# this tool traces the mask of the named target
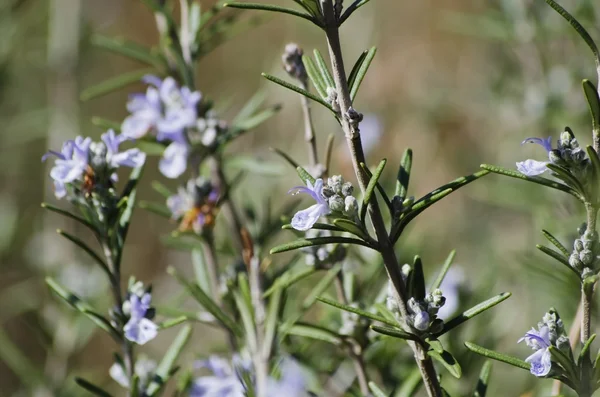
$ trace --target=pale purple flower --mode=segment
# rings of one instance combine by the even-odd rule
[[[172,141],[163,153],[163,156],[159,163],[159,169],[164,176],[168,178],[175,179],[184,173],[187,168],[188,158],[190,149],[187,143]]]
[[[209,359],[199,362],[197,367],[202,368],[206,368],[213,372],[213,376],[205,376],[197,378],[193,383],[190,390],[189,397],[245,397],[244,386],[230,365],[225,359],[212,355]]]
[[[525,341],[528,346],[536,351],[525,360],[525,361],[531,364],[530,372],[535,376],[542,377],[548,375],[551,369],[551,354],[549,349],[552,344],[550,338],[550,331],[548,326],[540,324],[539,331],[533,328],[525,334],[525,336],[519,339],[518,343]]]
[[[317,203],[306,209],[297,212],[292,219],[291,224],[294,229],[302,231],[309,230],[317,221],[320,217],[332,213],[327,200],[323,194],[323,180],[320,178],[316,180],[314,185],[309,181],[306,182],[308,186],[298,186],[291,189],[288,193],[298,194],[299,193],[308,193]]]
[[[306,395],[306,381],[300,365],[295,360],[287,358],[282,361],[280,370],[282,376],[277,380],[269,377],[267,389],[267,397],[279,397],[283,396],[288,397],[301,397]]]
[[[201,232],[207,221],[208,216],[214,217],[213,210],[218,200],[219,196],[218,190],[207,180],[201,178],[189,180],[185,188],[179,186],[177,194],[170,196],[167,200],[167,206],[170,210],[172,219],[178,221],[183,220],[180,229],[185,231],[190,226],[197,234]]]
[[[129,321],[125,324],[124,329],[125,337],[129,340],[138,344],[142,345],[153,339],[157,336],[158,326],[146,317],[150,308],[151,296],[149,293],[145,293],[140,297],[135,294],[131,294],[129,301],[129,307],[130,317]]]
[[[539,161],[531,159],[526,160],[521,162],[516,162],[517,170],[523,174],[529,176],[534,176],[539,175],[545,172],[549,168],[545,167],[551,162],[549,161]],[[533,143],[541,145],[546,151],[549,155],[552,149],[551,136],[545,139],[541,138],[531,137],[524,140],[521,144],[528,143]]]
[[[109,168],[114,169],[118,168],[120,166],[135,168],[142,166],[145,162],[146,156],[144,152],[137,148],[132,148],[120,153],[119,148],[120,144],[131,139],[123,135],[116,135],[114,130],[110,129],[106,133],[102,134],[101,139],[106,147],[106,163]],[[117,182],[117,172],[111,172],[111,180]]]
[[[55,164],[50,173],[51,178],[54,180],[55,194],[57,198],[63,198],[66,194],[66,184],[71,183],[77,180],[80,180],[87,169],[89,162],[89,150],[92,142],[91,138],[84,138],[79,136],[72,140],[66,141],[63,145],[60,153],[51,150],[42,157],[43,162],[51,155],[56,156]]]

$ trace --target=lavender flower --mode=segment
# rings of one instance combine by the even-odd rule
[[[533,328],[525,334],[525,336],[519,339],[518,343],[525,341],[528,346],[535,350],[535,352],[524,360],[532,365],[530,371],[534,376],[542,377],[547,376],[551,369],[551,354],[549,350],[551,344],[549,332],[549,328],[545,325],[539,327],[539,331]]]
[[[144,390],[147,386],[152,378],[152,374],[156,371],[157,365],[156,361],[150,359],[143,355],[140,355],[135,362],[134,372],[138,377],[138,383],[140,391]],[[116,362],[109,368],[109,376],[121,386],[125,388],[130,388],[130,382],[122,363]]]
[[[277,380],[269,377],[267,389],[267,397],[279,397],[283,396],[290,397],[301,397],[306,395],[306,382],[300,366],[295,360],[288,358],[283,359],[280,367],[281,377]]]
[[[531,364],[530,372],[537,377],[545,377],[550,373],[552,366],[550,347],[555,347],[571,356],[570,346],[568,338],[565,333],[562,321],[555,310],[551,309],[538,324],[538,330],[533,328],[525,334],[525,336],[519,339],[518,343],[525,341],[528,346],[536,351],[524,360]]]
[[[307,186],[298,186],[291,189],[288,193],[298,194],[299,193],[308,193],[317,203],[304,210],[298,211],[294,216],[291,222],[292,227],[297,230],[304,231],[309,230],[317,221],[320,217],[332,213],[327,200],[323,194],[323,180],[320,178],[316,180],[314,185],[309,181],[307,181]]]
[[[532,159],[528,159],[521,162],[516,162],[517,170],[525,175],[530,176],[535,176],[541,174],[547,170],[547,165],[551,161],[537,161]],[[541,145],[545,149],[549,157],[552,150],[551,136],[545,139],[539,138],[531,137],[525,139],[521,144],[529,143],[533,143]]]
[[[132,167],[140,167],[145,161],[145,154],[135,147],[119,153],[119,145],[130,138],[121,135],[117,136],[112,129],[101,135],[101,142],[92,142],[91,138],[77,137],[73,140],[69,140],[64,143],[60,153],[51,150],[42,157],[43,162],[51,155],[56,156],[55,164],[50,172],[50,176],[54,180],[55,194],[57,198],[65,197],[67,184],[83,183],[86,176],[93,184],[108,185],[117,180],[116,169],[121,166]]]
[[[199,362],[198,367],[202,368],[206,368],[213,372],[213,376],[206,376],[197,378],[192,385],[189,396],[192,397],[244,397],[244,386],[227,361],[217,356],[211,356],[207,360]]]
[[[124,329],[125,337],[129,340],[138,344],[142,345],[153,339],[157,336],[158,326],[148,318],[153,316],[154,310],[150,307],[151,299],[151,294],[147,292],[140,296],[135,293],[131,293],[129,299],[124,305],[124,311],[129,311],[130,316],[129,321],[125,324]]]
[[[143,81],[150,85],[145,94],[136,94],[130,97],[127,107],[131,114],[123,121],[122,130],[124,135],[133,138],[140,138],[151,132],[155,134],[158,141],[169,141],[170,143],[163,153],[163,158],[158,165],[160,170],[167,178],[177,178],[186,170],[190,148],[186,133],[186,129],[195,127],[198,119],[197,106],[203,96],[198,92],[193,92],[187,87],[178,87],[173,77],[168,77],[162,80],[155,76],[144,76]]]
[[[171,212],[173,220],[181,221],[180,230],[185,231],[192,230],[197,233],[200,234],[205,226],[212,226],[214,221],[216,206],[219,196],[218,192],[209,181],[202,178],[189,180],[185,188],[179,187],[177,194],[169,197],[167,200],[167,206]]]

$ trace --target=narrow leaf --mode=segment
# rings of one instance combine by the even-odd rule
[[[302,181],[303,181],[307,186],[309,181],[311,183],[310,184],[314,185],[316,181],[314,177],[307,171],[303,167],[299,166],[295,168],[297,172]]]
[[[142,77],[153,72],[153,69],[146,69],[142,70],[138,70],[122,74],[99,83],[85,89],[81,93],[80,100],[87,101],[107,94],[122,88],[130,84],[135,83],[140,81]]]
[[[369,2],[371,0],[355,0],[345,11],[341,16],[339,21],[337,26],[341,26],[349,17],[352,13]]]
[[[466,321],[487,310],[507,299],[511,296],[511,293],[506,292],[498,295],[485,301],[480,303],[464,312],[458,316],[445,323],[443,330],[435,334],[436,338],[446,333],[452,329],[460,325]]]
[[[270,150],[274,152],[280,156],[293,167],[296,169],[299,165],[296,161],[291,158],[291,156],[290,156],[281,150],[277,148],[270,148]]]
[[[476,388],[473,394],[473,397],[486,397],[487,390],[488,388],[492,365],[491,361],[486,360],[480,372],[479,378],[477,383]]]
[[[310,338],[312,339],[319,340],[339,346],[339,345],[343,344],[343,340],[341,336],[334,332],[325,328],[313,325],[307,324],[296,324],[287,329],[287,334],[297,336]]]
[[[583,200],[579,194],[575,190],[570,187],[558,182],[553,181],[549,179],[537,176],[527,176],[517,171],[504,168],[496,166],[486,164],[482,164],[480,167],[491,172],[507,176],[518,179],[520,179],[539,184],[545,186],[553,188],[570,194],[574,196],[580,200]]]
[[[446,259],[439,273],[434,282],[430,287],[430,291],[434,291],[440,287],[445,277],[453,262],[456,255],[456,250],[452,250]]]
[[[136,168],[132,171],[122,196],[127,199],[127,204],[119,219],[119,236],[121,240],[121,245],[125,241],[135,206],[137,192],[136,188],[144,169],[144,165]]]
[[[414,368],[406,378],[402,380],[399,390],[395,393],[394,397],[413,397],[418,387],[421,383],[422,379],[421,374],[418,368]]]
[[[576,371],[575,365],[569,357],[564,353],[560,350],[553,346],[550,346],[548,350],[549,350],[551,354],[552,360],[558,363],[566,372],[568,378],[573,380],[578,378],[577,369]]]
[[[319,95],[324,99],[327,98],[327,83],[317,69],[311,57],[305,54],[302,58],[303,63],[308,76]]]
[[[148,211],[168,219],[172,218],[172,214],[170,210],[163,204],[153,202],[145,201],[141,201],[138,206],[140,208]]]
[[[596,338],[596,334],[592,334],[588,340],[586,342],[582,348],[581,352],[579,353],[578,360],[578,365],[581,366],[583,361],[583,360],[589,352],[591,345],[595,339]]]
[[[281,109],[281,105],[274,105],[263,110],[237,123],[232,125],[227,132],[223,137],[223,142],[230,142],[244,133],[255,128],[263,123],[278,113]]]
[[[327,289],[333,282],[339,273],[342,269],[342,266],[339,262],[330,269],[324,275],[315,286],[315,287],[310,290],[303,301],[302,308],[305,310],[311,307],[321,294],[323,294]]]
[[[265,320],[265,332],[263,349],[263,353],[264,357],[270,357],[274,342],[279,318],[282,292],[282,288],[278,287],[273,292],[269,301],[266,319]]]
[[[410,175],[412,167],[412,163],[413,155],[412,149],[409,148],[404,151],[400,164],[398,172],[397,179],[395,195],[400,197],[403,201],[407,197],[407,193],[409,185]]]
[[[114,38],[98,35],[94,35],[91,39],[92,45],[136,60],[156,67],[162,67],[164,64],[161,58],[152,54],[151,50],[139,44],[119,38]]]
[[[209,312],[225,327],[238,336],[242,336],[243,334],[238,324],[225,313],[198,285],[188,282],[186,278],[178,273],[174,268],[170,267],[167,272],[178,279],[178,280],[196,300],[201,305]]]
[[[415,297],[417,300],[421,301],[425,299],[426,291],[422,260],[419,256],[415,256],[414,258],[412,270],[410,274],[411,282],[411,296]]]
[[[247,301],[241,294],[234,292],[233,294],[235,303],[241,318],[244,331],[245,340],[248,346],[249,351],[253,352],[257,352],[257,340],[256,327],[253,315],[251,311],[251,302]]]
[[[371,245],[361,240],[353,238],[335,236],[326,237],[308,238],[301,239],[274,247],[270,250],[270,254],[273,254],[285,252],[303,248],[306,247],[316,246],[328,244],[352,244],[359,245],[367,247],[372,248]]]
[[[119,133],[121,129],[121,123],[103,118],[94,116],[91,120],[92,124],[97,127],[101,128],[103,130],[107,130],[111,129],[115,131],[115,133]]]
[[[595,43],[591,37],[588,33],[575,18],[562,7],[553,0],[545,0],[548,4],[566,20],[570,23],[572,27],[576,30],[579,35],[586,43],[591,50],[594,55],[597,66],[600,66],[600,54],[597,47]]]
[[[109,277],[112,281],[113,276],[111,270],[102,258],[91,248],[84,242],[78,238],[60,229],[57,229],[57,233],[64,237],[79,247],[87,253],[103,270]]]
[[[363,229],[363,228],[356,223],[350,220],[342,218],[337,219],[333,220],[334,225],[338,227],[344,231],[348,232],[357,236],[364,240],[369,240],[370,236]]]
[[[311,229],[318,230],[326,230],[338,232],[341,232],[345,231],[345,230],[335,225],[320,223],[315,223]],[[294,229],[292,225],[290,224],[286,224],[282,226],[283,231],[284,230],[292,230]]]
[[[161,329],[165,329],[173,327],[187,321],[187,317],[185,316],[181,316],[176,318],[163,321],[157,324],[160,330]]]
[[[370,179],[365,191],[362,205],[366,207],[369,203],[373,195],[373,193],[386,164],[387,160],[383,159],[379,164]]]
[[[285,290],[300,281],[308,277],[313,274],[317,271],[314,267],[307,267],[301,271],[294,274],[289,275],[286,273],[277,280],[272,287],[271,287],[264,293],[263,297],[266,298],[270,296],[274,291],[280,288],[283,290]]]
[[[442,364],[450,373],[452,375],[457,378],[460,378],[462,374],[462,370],[460,365],[453,356],[450,352],[446,351],[440,353],[434,350],[430,350],[426,353],[434,359]]]
[[[41,207],[74,220],[80,223],[96,233],[98,233],[96,227],[85,219],[77,215],[47,203],[41,203]]]
[[[336,112],[330,104],[324,100],[307,91],[302,88],[298,87],[276,77],[262,72],[262,76],[273,82],[298,93],[302,95],[319,103],[331,111],[336,115]]]
[[[374,325],[373,324],[370,328],[374,331],[378,333],[400,339],[416,341],[420,341],[419,337],[413,334],[409,333],[397,328],[386,327]]]
[[[387,397],[390,396],[381,389],[373,382],[369,382],[368,384],[369,388],[373,394],[373,397]]]
[[[361,54],[355,63],[349,75],[348,80],[348,85],[349,87],[353,86],[360,67],[364,61],[364,60],[369,52],[370,51],[366,50],[361,53]]]
[[[243,9],[250,9],[259,10],[282,13],[291,15],[299,17],[310,21],[316,25],[321,27],[322,23],[310,15],[293,9],[278,6],[274,5],[254,3],[248,3],[233,2],[229,3],[225,3],[224,6],[227,7]]]
[[[357,314],[361,316],[390,326],[391,327],[398,327],[397,321],[390,321],[383,317],[376,314],[372,313],[350,306],[322,297],[319,297],[318,300],[324,303],[337,308],[353,313]]]
[[[592,126],[594,131],[600,131],[600,98],[598,94],[598,90],[593,83],[586,79],[584,79],[582,83],[584,92],[588,103],[591,116],[592,120]]]
[[[357,71],[356,76],[353,82],[352,86],[350,86],[350,95],[353,102],[359,89],[362,82],[365,77],[370,65],[373,60],[377,50],[376,47],[371,47],[373,48],[369,49],[358,70]]]
[[[556,260],[560,263],[564,265],[568,268],[579,278],[581,277],[581,276],[578,271],[569,264],[568,259],[559,253],[551,249],[544,246],[537,244],[536,248],[542,252]]]
[[[164,356],[159,365],[152,379],[152,381],[148,386],[145,393],[149,396],[153,396],[157,394],[168,380],[172,374],[172,370],[176,361],[180,355],[188,341],[191,335],[192,329],[191,325],[185,325],[179,332]]]
[[[75,380],[76,384],[87,391],[96,396],[103,397],[112,397],[111,394],[99,387],[89,382],[82,378],[76,376]]]
[[[327,65],[321,53],[316,49],[314,49],[314,53],[315,59],[321,75],[323,79],[326,83],[328,87],[332,87],[332,88],[336,87],[335,83]]]
[[[568,249],[558,241],[558,239],[554,237],[551,233],[546,230],[542,230],[542,233],[546,239],[552,243],[555,247],[559,249],[562,254],[567,258],[571,255]]]
[[[494,351],[487,349],[470,342],[465,342],[465,346],[470,350],[475,353],[491,359],[503,362],[514,366],[528,371],[530,370],[530,364],[518,358],[510,356]]]

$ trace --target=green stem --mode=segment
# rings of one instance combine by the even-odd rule
[[[360,164],[366,162],[361,142],[357,120],[351,120],[349,112],[353,108],[343,61],[338,26],[332,0],[321,0],[325,22],[325,28],[334,78],[337,90],[341,122],[351,154],[353,164],[360,188],[364,192],[370,180]],[[376,199],[372,199],[369,204],[368,210],[371,221],[376,234],[387,273],[394,287],[400,313],[403,318],[408,318],[407,297],[406,289],[400,273],[398,262],[393,245],[388,235],[382,214]],[[442,397],[442,392],[434,366],[421,345],[409,341],[412,349],[429,397]]]

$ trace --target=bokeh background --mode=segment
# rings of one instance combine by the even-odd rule
[[[101,308],[110,306],[105,283],[90,261],[54,232],[58,227],[77,232],[76,226],[40,209],[41,201],[54,201],[47,167],[39,158],[49,148],[58,148],[63,140],[81,134],[97,137],[102,131],[89,122],[93,116],[122,121],[128,93],[143,90],[141,83],[84,103],[78,98],[82,89],[110,77],[143,67],[135,62],[95,48],[89,43],[94,34],[125,37],[151,47],[158,41],[153,15],[138,0],[0,0],[0,396],[81,395],[73,386],[73,375],[83,375],[109,386],[112,341],[52,296],[43,281],[49,274]],[[376,165],[383,156],[389,160],[385,179],[391,188],[402,151],[411,146],[415,154],[410,194],[419,196],[457,177],[477,171],[481,162],[513,167],[516,160],[545,156],[539,146],[519,146],[524,137],[553,135],[554,139],[568,124],[583,145],[591,142],[591,127],[580,83],[583,78],[596,79],[592,55],[566,22],[540,0],[496,0],[408,1],[374,0],[354,15],[341,31],[348,69],[362,51],[374,45],[379,50],[354,106],[370,120],[362,129],[372,131],[368,161]],[[459,382],[443,377],[458,394],[470,390],[483,360],[466,351],[462,343],[465,339],[525,358],[530,351],[515,341],[553,305],[570,327],[579,299],[577,280],[534,248],[544,242],[540,231],[547,228],[569,247],[584,216],[569,196],[492,174],[454,194],[421,215],[405,233],[397,249],[402,260],[408,262],[416,253],[422,256],[428,274],[433,276],[451,249],[456,249],[461,289],[460,309],[501,291],[513,292],[512,298],[453,334],[448,342],[468,374]],[[259,89],[265,91],[267,104],[282,103],[282,112],[232,146],[228,152],[257,162],[236,191],[239,200],[286,202],[286,190],[297,183],[292,170],[268,149],[274,146],[291,154],[298,162],[307,162],[298,96],[262,80],[261,71],[284,77],[279,58],[286,43],[295,42],[307,50],[327,50],[321,33],[309,24],[286,16],[264,17],[256,27],[226,42],[201,61],[196,75],[203,94],[216,100],[225,120]],[[178,288],[165,272],[167,265],[190,269],[190,254],[165,246],[163,237],[175,226],[141,209],[135,215],[123,272],[155,284],[155,301],[168,305]],[[538,381],[524,371],[494,363],[490,396],[547,396],[551,381]],[[332,171],[354,180],[342,133],[324,110],[315,109],[315,122],[321,154],[328,134],[336,134]],[[600,7],[587,0],[561,1],[600,41]],[[190,363],[223,337],[199,326],[183,361]],[[142,199],[161,200],[148,186],[153,178],[175,187],[151,167],[146,171]],[[158,358],[175,334],[169,330],[142,351]],[[374,260],[362,266],[377,266]],[[243,18],[255,18],[250,11]]]

